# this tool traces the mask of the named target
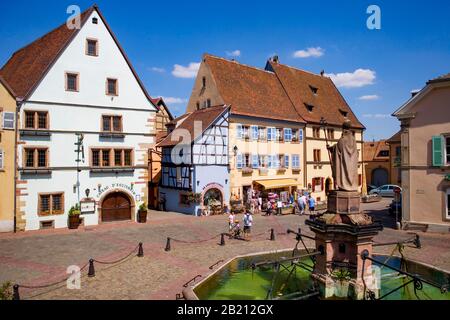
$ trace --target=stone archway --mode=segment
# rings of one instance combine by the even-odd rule
[[[202,196],[202,204],[203,208],[211,212],[209,213],[211,214],[217,214],[221,213],[224,206],[224,193],[223,189],[220,185],[212,184],[211,184],[203,191]],[[213,213],[212,211],[218,211]]]

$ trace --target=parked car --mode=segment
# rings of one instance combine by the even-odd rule
[[[377,194],[383,197],[394,197],[395,193],[394,194],[394,189],[399,188],[401,192],[401,188],[399,186],[395,185],[384,185],[370,191],[369,194]]]
[[[370,191],[375,189],[378,187],[374,185],[367,185],[367,192],[371,192]]]

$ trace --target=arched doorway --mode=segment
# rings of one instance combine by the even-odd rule
[[[378,187],[383,185],[388,184],[388,173],[387,169],[383,168],[377,168],[372,171],[372,184]]]
[[[131,220],[131,201],[129,197],[123,192],[117,191],[118,192],[113,192],[107,195],[104,199],[101,205],[101,212],[102,222],[121,221],[127,220]]]
[[[220,214],[222,213],[223,205],[223,195],[221,191],[219,189],[215,188],[210,188],[204,193],[203,198],[203,205],[210,213],[211,214]]]
[[[327,178],[325,184],[325,192],[327,196],[331,190],[333,190],[332,178],[331,180],[331,178]]]

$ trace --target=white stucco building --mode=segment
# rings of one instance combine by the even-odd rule
[[[122,48],[98,8],[94,6],[81,14],[80,29],[69,29],[65,24],[54,30],[15,53],[2,69],[1,74],[16,91],[21,98],[18,122],[19,135],[18,152],[18,188],[19,203],[18,214],[25,219],[25,230],[67,227],[69,209],[80,201],[95,200],[95,209],[91,203],[81,217],[85,226],[96,225],[104,221],[135,220],[138,207],[147,197],[148,163],[147,151],[154,143],[154,122],[156,109]],[[83,135],[84,162],[79,162],[79,188],[77,188],[77,143],[79,135]]]

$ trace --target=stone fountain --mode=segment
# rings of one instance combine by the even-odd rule
[[[324,213],[305,222],[315,234],[316,249],[324,254],[316,257],[315,268],[312,275],[320,285],[323,296],[327,298],[337,296],[337,289],[345,279],[336,279],[334,270],[347,270],[345,282],[348,287],[347,297],[355,299],[364,299],[365,280],[362,275],[372,275],[372,267],[370,261],[363,262],[360,255],[365,249],[372,256],[373,237],[377,235],[383,228],[381,224],[373,221],[371,217],[363,213],[360,207],[361,197],[358,191],[358,152],[355,138],[350,130],[352,124],[348,120],[343,123],[343,133],[336,145],[332,146],[327,145],[330,154],[330,158],[336,190],[330,191],[328,198],[328,210]]]

